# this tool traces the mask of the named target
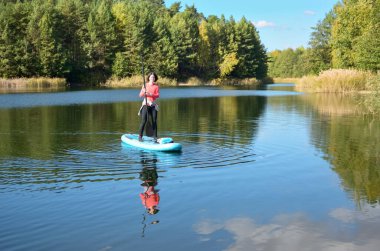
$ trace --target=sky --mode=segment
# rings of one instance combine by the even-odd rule
[[[210,15],[215,15],[219,17],[223,14],[227,18],[233,16],[236,21],[240,20],[243,16],[247,19],[254,23],[259,33],[262,42],[268,51],[272,51],[278,49],[296,48],[302,46],[307,47],[313,27],[317,25],[318,21],[323,20],[326,15],[339,0],[165,0],[166,7],[170,7],[173,2],[181,2],[182,9],[187,5],[191,6],[194,5],[198,12],[203,13],[206,17]]]

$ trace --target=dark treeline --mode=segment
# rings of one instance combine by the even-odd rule
[[[181,80],[194,76],[203,79],[226,78],[254,78],[261,79],[267,75],[267,58],[266,51],[253,24],[244,18],[236,22],[233,17],[228,18],[213,16],[206,17],[193,6],[186,6],[182,12],[180,1],[167,8],[162,0],[47,0],[13,1],[0,0],[0,77],[6,78],[25,77],[64,77],[72,83],[99,83],[112,76],[121,78],[141,74],[141,56],[143,55],[146,69],[156,71],[162,76]]]
[[[332,10],[326,14],[325,18],[314,27],[310,39],[308,48],[302,48],[281,50],[276,50],[269,53],[271,63],[269,65],[269,75],[273,77],[299,77],[310,74],[314,75],[324,70],[332,68],[348,68],[365,70],[369,70],[375,72],[380,70],[380,0],[342,0],[336,4]]]

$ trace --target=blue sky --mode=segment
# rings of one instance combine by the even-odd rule
[[[186,5],[194,5],[199,12],[203,13],[206,17],[210,15],[215,15],[219,17],[224,14],[226,18],[233,16],[235,20],[239,20],[244,16],[249,20],[254,23],[259,32],[262,43],[263,43],[269,52],[276,49],[296,48],[302,46],[307,47],[312,29],[317,23],[325,17],[326,13],[328,13],[339,0],[245,0],[165,0],[165,3],[168,8],[174,2],[181,2],[182,8]]]

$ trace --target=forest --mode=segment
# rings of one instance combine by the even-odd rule
[[[182,6],[179,1],[166,8],[163,0],[44,0],[14,1],[0,0],[0,78],[28,78],[37,77],[64,78],[70,83],[98,84],[110,78],[123,78],[141,74],[142,62],[144,62],[146,71],[155,71],[161,76],[179,80],[185,80],[191,77],[198,77],[202,79],[254,78],[261,79],[267,76],[267,52],[254,25],[244,17],[239,20],[229,17],[205,16],[197,11],[195,6]]]
[[[313,29],[309,42],[309,47],[306,48],[302,47],[294,49],[275,50],[268,53],[269,58],[269,75],[273,77],[301,77],[307,75],[316,75],[325,70],[332,69],[352,69],[370,71],[375,73],[380,70],[380,0],[344,0],[337,3],[330,12],[326,14],[323,20],[319,21]]]

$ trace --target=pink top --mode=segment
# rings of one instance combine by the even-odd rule
[[[159,86],[155,83],[149,84],[151,83],[147,83],[146,85],[146,89],[147,95],[148,104],[154,103],[154,102],[158,97],[159,99]],[[144,97],[145,96],[145,92],[144,85],[141,90],[139,95],[140,97]],[[144,101],[145,103],[145,98]]]
[[[160,197],[158,193],[149,194],[147,193],[141,193],[140,196],[142,203],[146,208],[150,208],[159,204]]]

